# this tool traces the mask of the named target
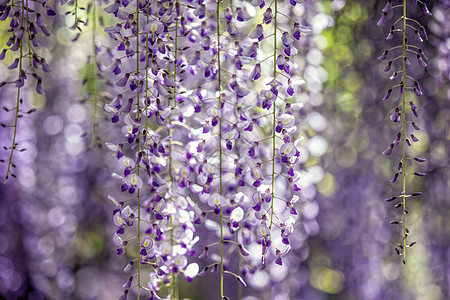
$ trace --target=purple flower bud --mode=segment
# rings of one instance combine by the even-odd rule
[[[404,57],[404,60],[405,66],[410,66],[411,64],[407,57]]]
[[[291,206],[290,209],[290,214],[294,215],[298,215],[298,213],[294,206]]]
[[[387,37],[386,36],[386,40],[392,40],[393,39],[394,31],[392,30],[391,29]]]
[[[203,19],[205,17],[206,9],[205,5],[203,4],[199,5],[194,11],[193,14],[199,18],[199,19]]]
[[[258,39],[260,42],[264,37],[264,31],[262,25],[263,24],[257,24],[254,30],[250,33],[249,38],[254,39]]]
[[[391,11],[392,7],[392,0],[388,0],[387,4],[386,5],[382,10],[384,12],[389,13],[387,12]]]
[[[294,25],[293,32],[293,37],[298,40],[299,40],[299,39],[301,35],[301,31],[299,23],[295,23]]]
[[[432,14],[428,9],[426,4],[422,2],[421,4],[422,8],[422,10],[425,15],[432,16]]]
[[[273,15],[272,10],[269,6],[269,8],[267,8],[264,14],[263,21],[263,23],[268,24],[270,24],[273,18]]]
[[[243,279],[242,277],[238,276],[236,276],[236,278],[240,284],[244,286],[245,288],[247,285]]]
[[[392,61],[389,61],[384,70],[384,72],[388,72],[390,69],[392,65]]]
[[[236,56],[236,66],[237,70],[242,70],[242,62],[239,57]]]
[[[128,289],[131,287],[131,284],[133,280],[133,276],[131,276],[123,286],[123,288]]]
[[[227,7],[224,14],[226,20],[231,21],[232,19],[232,9],[229,7]]]
[[[116,231],[117,234],[124,234],[125,232],[125,230],[124,225],[121,225],[121,227],[120,225]]]
[[[123,87],[127,84],[128,80],[129,76],[130,78],[130,74],[128,73],[126,73],[124,77],[115,82],[115,85],[121,87]]]
[[[418,51],[424,61],[427,61],[428,59],[428,58],[424,53],[422,49],[419,49]]]
[[[389,52],[388,50],[384,50],[386,51],[381,55],[378,57],[378,60],[382,60],[386,59],[387,56]]]
[[[7,49],[3,49],[3,50],[0,54],[0,60],[3,60],[5,57],[5,55],[7,51]]]
[[[47,9],[47,16],[52,16],[50,17],[56,16],[56,11],[52,10],[54,9],[48,8]]]
[[[257,51],[259,44],[256,42],[254,42],[251,46],[245,49],[242,53],[242,55],[249,57],[254,58],[257,56]]]
[[[275,128],[275,130],[277,133],[281,133],[282,129],[283,129],[283,127],[282,123],[278,123]]]
[[[264,255],[261,259],[261,264],[259,270],[264,270],[266,267],[266,258]]]
[[[230,35],[231,36],[235,36],[236,34],[236,30],[237,32],[236,28],[232,22],[227,22],[227,31]]]
[[[42,80],[40,79],[38,79],[36,86],[36,92],[41,95],[45,94],[44,93],[42,89]]]
[[[203,212],[202,213],[196,220],[195,218],[194,224],[203,224],[203,221],[206,216],[206,214],[207,213]]]
[[[258,62],[255,66],[255,67],[249,77],[250,80],[256,80],[261,77],[261,66]]]
[[[427,65],[420,54],[417,54],[417,59],[419,66],[423,68],[427,67]]]
[[[391,80],[395,80],[398,74],[397,72],[394,72],[389,79]]]
[[[241,254],[243,256],[249,256],[251,254],[248,250],[244,248],[242,244],[238,244],[240,245],[238,246]]]
[[[294,169],[293,168],[289,168],[287,172],[287,174],[291,175],[289,176],[294,176]]]
[[[294,87],[293,89],[292,85],[289,85],[286,91],[288,95],[293,96],[294,92]]]
[[[251,123],[245,128],[244,127],[244,131],[249,131],[249,132],[253,131],[253,122],[249,122]]]
[[[413,88],[414,93],[415,91],[416,96],[418,96],[418,97],[422,95],[422,92],[418,90],[416,89],[418,88]]]
[[[412,121],[412,126],[413,126],[415,130],[420,130],[420,127],[415,124],[417,123],[413,122]]]
[[[413,142],[417,142],[420,140],[413,134],[411,134],[411,138]]]
[[[282,261],[281,256],[277,256],[276,260],[275,261],[276,264],[281,265],[282,265]]]
[[[391,183],[395,183],[399,175],[398,171],[397,173],[394,174],[394,176],[390,181]]]
[[[285,47],[287,47],[291,46],[293,41],[291,37],[290,37],[288,32],[284,32],[281,39],[282,39],[282,42]]]
[[[24,34],[24,29],[25,28],[21,27],[20,28],[16,34],[15,35],[18,40],[21,40]]]
[[[12,64],[7,68],[9,69],[13,69],[17,68],[19,63],[19,59],[17,57]]]
[[[418,116],[418,114],[416,110],[418,108],[417,104],[416,106],[412,101],[410,103],[411,109],[413,113],[417,118]]]
[[[412,145],[411,141],[407,138],[405,140],[408,146],[410,147]]]
[[[387,100],[390,96],[392,91],[392,89],[389,89],[383,99],[383,101]]]
[[[400,115],[399,108],[397,107],[390,117],[391,121],[395,122],[399,122],[400,118],[399,117]]]
[[[395,144],[393,145],[398,145],[399,141],[400,142],[402,134],[401,132],[398,132],[396,138],[393,143]]]
[[[415,41],[418,42],[423,42],[423,40],[420,35],[419,32],[419,30],[415,30],[415,35],[414,33],[415,39]]]
[[[133,261],[129,261],[129,262],[124,269],[124,272],[128,274],[128,272],[129,274],[133,266]]]
[[[112,118],[111,119],[112,124],[113,123],[117,123],[119,120],[119,115],[118,114],[114,114]]]
[[[119,9],[120,5],[120,1],[115,1],[114,3],[108,6],[104,9],[106,11],[104,12],[110,13],[114,13],[115,15]]]
[[[236,12],[237,18],[236,16],[237,21],[242,22],[250,20],[251,19],[250,15],[245,11],[241,9],[243,8],[238,7],[237,9],[236,7]]]
[[[395,196],[385,199],[386,202],[390,202],[396,199],[398,197]]]
[[[420,32],[423,36],[425,39],[426,40],[428,40],[428,36],[424,27],[422,25],[420,28]],[[420,54],[420,51],[419,52]]]
[[[207,257],[208,249],[208,247],[205,247],[201,254],[200,254],[198,258],[201,258],[199,259]]]
[[[392,151],[394,147],[394,146],[393,142],[383,153],[383,155],[388,156],[392,154]]]
[[[383,12],[383,13],[380,19],[377,23],[377,26],[384,26],[386,23],[386,18],[388,13],[387,12]]]
[[[211,41],[211,40],[209,36],[206,36],[200,43],[200,44],[203,48],[206,51],[210,49]]]
[[[254,181],[253,186],[255,187],[259,187],[261,185],[261,181],[262,180],[258,179]]]
[[[256,211],[260,211],[262,206],[261,207],[261,203],[257,203],[256,205],[251,208]]]
[[[414,176],[415,175],[419,177],[427,176],[426,175],[426,173],[416,172],[414,172]]]

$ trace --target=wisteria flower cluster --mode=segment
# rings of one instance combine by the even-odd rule
[[[6,43],[6,47],[0,52],[0,60],[4,60],[10,53],[14,56],[13,61],[8,67],[9,70],[17,70],[16,76],[17,80],[3,78],[0,83],[0,87],[13,84],[16,89],[16,99],[14,107],[10,107],[2,106],[3,110],[14,113],[14,124],[0,124],[3,127],[13,127],[11,147],[4,146],[5,150],[9,151],[8,167],[6,172],[5,181],[11,176],[16,177],[13,171],[15,165],[13,162],[13,155],[15,151],[25,151],[25,148],[20,148],[16,140],[18,119],[27,114],[33,113],[36,109],[24,110],[21,107],[24,95],[21,91],[30,85],[26,84],[28,76],[35,78],[35,92],[43,96],[42,77],[38,74],[39,70],[46,72],[50,72],[51,68],[44,57],[39,52],[41,35],[50,36],[51,33],[48,28],[52,18],[57,14],[55,10],[55,4],[50,1],[42,1],[39,5],[27,1],[16,1],[4,0],[0,2],[0,21],[10,20],[10,37]]]
[[[384,51],[384,53],[377,58],[380,60],[386,60],[389,56],[391,57],[384,68],[384,72],[389,72],[393,70],[390,80],[400,80],[400,83],[390,88],[382,100],[385,101],[389,99],[394,89],[398,88],[401,97],[401,101],[395,108],[390,117],[391,121],[401,124],[401,128],[390,145],[383,153],[386,157],[391,155],[395,146],[401,145],[402,149],[402,155],[398,165],[397,170],[390,182],[395,183],[400,175],[402,184],[402,191],[397,195],[387,198],[385,202],[392,202],[398,199],[401,201],[395,204],[395,208],[402,208],[402,216],[401,220],[394,220],[389,223],[394,224],[403,224],[402,242],[395,249],[398,255],[402,255],[404,264],[406,264],[406,250],[417,242],[407,242],[409,230],[406,226],[406,216],[408,213],[406,206],[407,198],[411,197],[420,196],[422,192],[415,192],[407,193],[406,187],[407,175],[414,175],[422,178],[426,174],[415,170],[415,166],[411,164],[411,170],[406,171],[407,162],[415,161],[420,163],[426,161],[423,157],[412,157],[407,148],[420,140],[413,132],[421,129],[417,124],[417,120],[411,119],[420,117],[418,111],[419,107],[412,99],[411,95],[406,96],[408,91],[413,91],[416,97],[421,97],[423,93],[419,83],[415,78],[408,74],[410,70],[414,67],[408,57],[413,56],[416,64],[419,68],[426,68],[428,58],[422,49],[411,42],[413,39],[417,44],[429,39],[425,28],[416,20],[407,16],[407,1],[405,0],[399,5],[395,5],[389,0],[383,9],[383,13],[377,24],[379,26],[384,26],[387,21],[387,17],[391,11],[400,10],[402,11],[401,15],[393,24],[390,28],[387,40],[393,40],[396,34],[401,40],[401,44]],[[423,1],[412,1],[415,7],[419,6],[425,15],[432,15]],[[402,53],[392,56],[393,52]],[[408,108],[411,113],[406,113]],[[402,25],[397,29],[399,23]]]
[[[298,211],[293,204],[300,198],[294,194],[300,190],[298,156],[301,139],[296,131],[295,114],[302,106],[293,99],[298,86],[294,85],[295,71],[290,58],[298,53],[294,41],[299,40],[301,33],[310,31],[279,10],[277,1],[269,8],[263,1],[230,3],[210,2],[193,5],[189,2],[140,2],[136,7],[117,1],[104,9],[119,19],[118,23],[104,29],[118,45],[111,55],[111,64],[107,71],[115,75],[115,94],[105,108],[111,115],[111,123],[122,123],[123,142],[106,144],[123,168],[120,174],[113,174],[119,181],[123,193],[130,195],[125,201],[113,200],[115,204],[114,219],[117,230],[113,238],[119,255],[135,250],[137,257],[129,262],[124,271],[136,270],[124,286],[123,298],[127,297],[135,277],[138,296],[144,289],[153,297],[161,297],[167,289],[173,299],[177,299],[176,280],[180,272],[189,281],[198,275],[204,275],[209,269],[220,270],[220,296],[225,299],[224,276],[229,274],[244,286],[246,274],[264,268],[272,255],[275,263],[282,265],[282,257],[291,249],[289,240]],[[232,255],[235,251],[245,258],[251,254],[247,249],[253,243],[260,244],[262,253],[259,266],[245,259],[237,273],[229,271]],[[195,229],[202,225],[212,230],[217,240],[203,246],[203,252],[197,254],[193,246],[200,241]],[[251,27],[252,16],[260,10],[264,13],[263,21],[250,32],[238,31],[241,22]],[[271,67],[271,76],[260,91],[252,91],[265,70]],[[152,265],[149,285],[142,284],[143,269]],[[266,57],[261,57],[260,48],[270,46],[274,50]],[[205,265],[202,270],[197,262],[189,263],[190,257],[197,255]],[[139,247],[131,246],[135,239]]]

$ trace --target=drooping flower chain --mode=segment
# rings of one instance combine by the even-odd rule
[[[3,127],[13,127],[12,140],[11,147],[2,146],[5,150],[9,151],[8,165],[4,182],[11,176],[16,177],[12,169],[14,168],[13,157],[14,151],[25,151],[26,149],[18,149],[18,144],[16,140],[18,124],[18,119],[27,114],[33,113],[35,109],[23,111],[21,107],[23,100],[21,90],[27,87],[26,82],[29,75],[36,79],[35,91],[42,96],[44,93],[42,86],[42,77],[37,74],[40,67],[44,72],[50,72],[51,68],[43,57],[39,55],[39,44],[38,39],[43,35],[50,36],[49,23],[51,18],[56,15],[55,3],[51,1],[42,1],[39,5],[31,1],[26,0],[14,1],[5,0],[0,2],[0,21],[5,22],[10,19],[9,30],[11,36],[7,42],[7,47],[2,50],[0,54],[0,60],[4,60],[7,56],[7,52],[12,52],[14,56],[12,65],[7,66],[9,70],[17,69],[17,80],[13,81],[4,81],[0,82],[0,88],[5,89],[12,84],[17,88],[15,107],[1,107],[8,112],[14,112],[15,116],[13,125],[7,124],[0,124]],[[3,162],[7,161],[2,159]]]
[[[116,154],[124,169],[124,175],[115,175],[123,181],[122,190],[131,194],[138,193],[137,210],[116,201],[117,207],[115,214],[116,223],[119,227],[115,240],[122,255],[127,242],[119,238],[127,224],[136,219],[141,220],[142,193],[145,188],[140,170],[145,169],[151,185],[156,186],[150,194],[157,194],[148,206],[154,212],[148,217],[161,218],[161,214],[168,216],[163,227],[172,221],[167,199],[177,198],[173,203],[187,202],[188,213],[194,223],[201,224],[210,212],[199,210],[198,206],[205,207],[207,203],[219,217],[216,232],[220,237],[220,248],[220,260],[204,268],[203,273],[211,266],[220,267],[222,283],[224,273],[231,273],[245,286],[243,278],[223,268],[229,259],[224,256],[224,246],[232,244],[244,256],[250,255],[242,243],[250,244],[253,239],[247,234],[257,233],[263,246],[263,266],[271,240],[270,227],[274,224],[280,228],[283,242],[289,244],[288,237],[293,228],[293,217],[286,222],[271,221],[267,226],[268,217],[260,213],[263,194],[257,190],[264,181],[262,162],[280,161],[288,167],[280,178],[286,178],[284,185],[299,190],[294,166],[298,153],[288,134],[295,132],[295,121],[290,112],[300,106],[288,102],[278,94],[277,67],[289,76],[292,72],[289,56],[297,50],[291,45],[293,39],[282,33],[283,50],[274,49],[274,80],[277,84],[262,94],[270,94],[271,101],[276,102],[277,96],[283,101],[275,112],[275,104],[266,101],[264,108],[260,97],[246,97],[259,77],[262,62],[256,63],[258,43],[250,40],[237,31],[234,22],[245,22],[251,19],[242,3],[234,3],[228,7],[216,2],[216,9],[209,3],[200,3],[195,7],[188,4],[180,11],[178,2],[148,4],[150,13],[146,14],[144,2],[136,12],[124,13],[127,9],[117,2],[105,8],[107,12],[113,13],[124,21],[106,29],[109,34],[120,41],[118,49],[133,58],[134,52],[145,44],[135,65],[145,61],[134,71],[122,72],[128,58],[116,55],[110,69],[119,77],[115,85],[124,88],[106,108],[112,114],[111,121],[115,123],[123,121],[126,125],[122,130],[136,158],[127,154],[126,143],[108,145]],[[280,137],[284,145],[269,145],[273,150],[270,155],[252,154],[264,138],[256,136],[251,128],[259,125],[263,110],[274,107],[270,115],[277,125],[273,125],[272,141]],[[163,277],[174,269],[157,263],[159,237],[150,232],[143,239],[138,228],[137,238],[149,245],[151,239],[155,255],[147,260],[157,271],[148,288],[153,295],[159,292],[161,282],[171,282]],[[139,33],[150,38],[137,41],[134,33],[127,36],[125,32],[132,30],[138,14],[151,19]],[[298,197],[291,195],[292,200],[284,202],[292,213],[297,214],[293,204]],[[198,266],[192,265],[183,272],[192,273],[195,277]],[[281,257],[286,251],[276,250],[276,262],[281,264]],[[299,24],[294,23],[294,38],[300,38]],[[295,89],[287,79],[288,84],[286,94],[292,96]],[[189,45],[181,50],[176,46],[180,38]],[[144,101],[136,101],[133,95],[145,94]],[[133,279],[129,279],[123,298],[127,295]],[[252,63],[254,71],[246,70],[245,63]],[[242,236],[230,239],[242,227]],[[248,144],[249,148],[237,146],[240,140]],[[270,203],[273,196],[269,189],[266,201]],[[265,181],[272,183],[277,175],[273,174]],[[176,185],[182,189],[175,192],[171,188]],[[189,194],[201,201],[195,204]],[[272,218],[278,219],[272,206]],[[269,14],[265,23],[272,23]],[[263,8],[263,3],[252,3]],[[275,136],[275,132],[281,133],[283,137]],[[284,105],[285,114],[279,113]],[[155,169],[153,163],[162,164]],[[225,298],[222,285],[221,294]],[[224,20],[220,16],[223,12]]]
[[[397,134],[393,141],[383,154],[387,156],[391,155],[395,146],[401,144],[402,148],[402,156],[397,168],[397,170],[390,182],[395,183],[401,174],[402,181],[402,191],[397,195],[387,198],[385,202],[390,202],[400,200],[400,202],[396,203],[395,208],[402,208],[402,215],[401,219],[390,221],[391,224],[403,224],[402,242],[395,249],[396,253],[402,256],[402,262],[406,265],[406,256],[407,248],[413,246],[416,242],[410,243],[406,241],[410,230],[406,227],[406,216],[408,212],[406,205],[407,198],[421,195],[423,192],[417,192],[407,193],[406,184],[406,176],[411,175],[420,177],[425,176],[425,173],[414,171],[406,172],[406,166],[408,161],[424,162],[425,158],[415,157],[409,157],[407,153],[407,148],[419,141],[418,137],[412,132],[420,130],[420,127],[416,124],[416,120],[408,120],[408,117],[418,118],[418,106],[412,101],[407,100],[407,94],[408,91],[413,91],[416,96],[420,97],[423,93],[418,81],[407,73],[408,69],[413,68],[417,65],[421,68],[425,68],[428,59],[423,50],[410,42],[414,39],[417,44],[429,39],[425,29],[417,20],[407,17],[407,0],[403,0],[401,4],[393,6],[392,0],[388,0],[387,4],[383,9],[383,13],[377,25],[383,27],[386,23],[388,14],[396,9],[402,10],[401,16],[394,22],[390,29],[387,40],[392,40],[396,35],[402,39],[401,45],[393,47],[385,51],[378,59],[385,60],[388,56],[392,57],[393,52],[402,52],[389,60],[383,71],[390,72],[392,68],[394,71],[389,80],[400,80],[400,83],[389,89],[383,99],[384,102],[389,99],[395,87],[399,89],[401,100],[400,104],[395,107],[394,111],[390,117],[391,121],[402,124],[401,130]],[[414,7],[420,6],[425,15],[432,15],[425,3],[417,0],[412,0]],[[399,22],[402,25],[397,29]],[[409,106],[410,113],[406,112]],[[396,64],[399,69],[394,69]],[[415,59],[410,59],[412,55]]]

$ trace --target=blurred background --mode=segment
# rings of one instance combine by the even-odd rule
[[[306,21],[313,29],[309,47],[302,52],[304,68],[305,92],[298,97],[306,105],[297,117],[302,119],[306,141],[302,153],[303,165],[302,196],[304,200],[299,208],[302,220],[296,225],[294,249],[284,260],[284,266],[272,266],[248,279],[249,287],[241,289],[233,277],[224,284],[231,300],[241,292],[245,300],[268,299],[280,300],[291,299],[319,300],[334,299],[449,299],[450,274],[449,167],[450,125],[450,0],[425,1],[433,14],[431,18],[411,8],[411,13],[427,29],[429,40],[423,43],[424,51],[430,59],[426,69],[415,70],[414,77],[420,81],[424,95],[416,100],[420,112],[418,142],[414,148],[415,154],[428,160],[418,168],[428,176],[408,179],[407,185],[412,191],[422,191],[423,195],[408,199],[410,240],[418,242],[408,253],[407,265],[403,265],[393,249],[401,239],[401,227],[388,224],[399,215],[391,203],[383,200],[398,192],[398,186],[392,186],[389,182],[397,166],[399,152],[385,158],[382,154],[400,129],[388,119],[399,98],[381,101],[391,83],[377,57],[391,46],[385,39],[389,28],[375,26],[386,1],[335,0],[331,1],[306,1],[306,10],[311,9]],[[15,153],[18,177],[0,185],[0,299],[118,299],[128,276],[122,272],[128,258],[116,255],[113,241],[112,211],[115,207],[105,195],[120,188],[109,176],[117,165],[108,150],[91,143],[89,135],[92,115],[91,100],[92,86],[82,81],[92,75],[91,62],[86,63],[86,48],[92,38],[89,29],[73,44],[74,32],[67,28],[65,19],[56,19],[53,28],[54,37],[46,40],[43,50],[54,68],[45,81],[45,97],[27,91],[25,104],[38,111],[20,120],[18,141],[28,151]],[[218,291],[218,273],[196,278],[190,285],[180,279],[180,296],[192,299],[212,299],[210,290]],[[15,89],[1,88],[0,95],[2,106],[15,101]],[[98,123],[98,135],[108,140],[110,134],[105,114]],[[8,128],[0,128],[1,146],[10,144],[11,132]],[[9,24],[1,21],[0,44],[5,46]],[[11,62],[7,58],[0,65],[1,81]],[[1,123],[13,122],[13,115],[1,111]],[[99,30],[96,37],[101,44],[108,45],[108,37]],[[0,174],[6,174],[5,164],[0,164]],[[2,150],[1,158],[7,158],[7,151]]]

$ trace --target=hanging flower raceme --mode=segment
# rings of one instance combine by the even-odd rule
[[[407,91],[413,91],[416,96],[420,97],[423,93],[418,81],[409,74],[409,69],[414,67],[408,58],[409,55],[414,55],[420,68],[424,68],[428,65],[424,62],[428,59],[424,54],[422,49],[410,42],[422,43],[424,39],[428,39],[425,29],[418,21],[407,16],[407,2],[406,0],[400,5],[392,6],[392,1],[389,0],[383,9],[383,13],[377,24],[379,26],[384,26],[387,22],[387,16],[393,10],[395,14],[395,8],[402,9],[401,18],[402,22],[397,22],[391,26],[387,40],[392,40],[395,32],[399,31],[403,33],[401,44],[384,51],[384,53],[377,58],[384,61],[392,52],[401,52],[397,57],[389,61],[383,71],[388,72],[392,68],[396,68],[390,79],[395,80],[400,77],[401,82],[395,86],[389,89],[383,99],[383,101],[389,99],[395,87],[399,87],[401,100],[394,110],[390,117],[393,122],[402,124],[401,130],[397,135],[395,139],[383,153],[387,156],[391,155],[395,146],[401,143],[402,147],[402,157],[398,165],[397,169],[390,182],[394,183],[400,178],[403,183],[403,187],[400,196],[391,197],[387,202],[391,202],[398,198],[402,201],[394,206],[403,208],[401,220],[396,220],[389,222],[392,224],[398,224],[403,223],[402,243],[400,245],[401,252],[398,248],[394,248],[398,254],[403,256],[403,263],[406,264],[406,251],[409,246],[407,239],[409,231],[405,224],[408,211],[406,208],[406,198],[412,195],[407,194],[406,185],[406,176],[411,175],[422,176],[422,172],[407,172],[406,168],[416,169],[413,164],[407,164],[407,162],[411,162],[407,148],[412,146],[412,142],[418,142],[419,138],[409,131],[421,129],[415,123],[410,128],[411,121],[406,120],[412,115],[418,118],[417,105],[410,101],[410,112],[407,111]],[[431,15],[425,3],[420,2],[424,14]],[[417,1],[414,2],[415,6],[417,6]],[[401,30],[397,28],[400,24]]]
[[[10,127],[14,128],[11,134],[11,146],[2,145],[5,150],[9,151],[9,155],[5,177],[5,182],[10,176],[16,177],[13,171],[15,165],[13,162],[14,152],[19,151],[23,152],[25,148],[20,149],[16,139],[17,135],[18,121],[22,116],[32,114],[36,109],[23,109],[24,94],[22,90],[28,88],[30,80],[32,77],[37,81],[33,88],[29,88],[30,91],[35,90],[37,94],[44,95],[43,82],[43,77],[39,75],[40,69],[44,72],[51,72],[52,69],[43,56],[39,55],[43,52],[39,50],[40,45],[38,41],[44,35],[48,37],[52,34],[49,28],[53,18],[56,14],[55,2],[49,1],[41,1],[39,5],[28,5],[28,2],[21,1],[17,2],[4,0],[0,5],[0,21],[10,22],[8,31],[10,36],[6,43],[6,47],[0,52],[0,61],[7,59],[13,62],[6,68],[12,71],[4,73],[0,84],[0,88],[5,95],[8,88],[16,91],[15,101],[4,105],[3,108],[6,112],[10,112],[14,113],[13,124],[1,124],[1,127]]]

